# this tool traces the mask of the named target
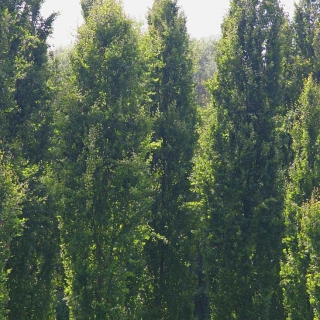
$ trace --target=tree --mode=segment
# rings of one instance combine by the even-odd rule
[[[87,19],[89,15],[90,11],[93,7],[96,4],[100,4],[100,5],[104,2],[100,0],[82,0],[80,1],[81,3],[82,13],[84,18]]]
[[[0,317],[3,319],[7,319],[9,293],[7,286],[8,276],[9,272],[6,268],[6,264],[12,253],[10,249],[12,241],[15,237],[19,236],[22,230],[23,224],[21,217],[22,210],[21,206],[24,196],[24,186],[20,185],[18,180],[13,171],[11,166],[2,153],[1,157],[0,170],[1,187],[0,192],[0,208],[1,212],[0,221],[0,292]]]
[[[301,246],[309,256],[309,263],[306,276],[307,283],[307,292],[310,298],[309,302],[313,312],[314,318],[315,319],[319,318],[320,314],[319,280],[319,266],[318,258],[319,256],[319,229],[318,227],[320,210],[319,193],[318,187],[316,188],[313,193],[310,200],[303,204],[302,208],[301,227],[301,238],[300,238],[302,246]]]
[[[284,241],[286,254],[281,269],[282,281],[284,289],[285,305],[289,319],[314,319],[315,316],[314,312],[318,313],[318,302],[315,292],[316,267],[313,253],[316,249],[314,246],[314,240],[317,235],[317,231],[312,232],[312,223],[315,223],[317,203],[317,189],[319,186],[319,155],[318,144],[319,136],[318,123],[320,114],[318,101],[320,92],[319,87],[315,80],[311,76],[305,82],[305,86],[295,110],[290,113],[293,120],[291,134],[293,140],[292,147],[294,154],[294,160],[290,168],[289,175],[290,180],[287,188],[284,214],[285,218],[286,230]]]
[[[210,96],[205,86],[206,82],[213,77],[213,75],[216,70],[216,66],[214,57],[216,52],[216,42],[218,41],[211,37],[209,38],[204,38],[199,40],[195,39],[192,39],[192,43],[195,57],[195,61],[196,69],[194,73],[194,81],[196,84],[195,90],[196,92],[197,102],[199,106],[203,106],[210,102]]]
[[[142,55],[139,48],[139,35],[131,20],[124,14],[121,4],[113,0],[107,0],[92,7],[88,13],[85,24],[79,29],[78,40],[70,56],[71,70],[67,72],[65,81],[61,83],[55,106],[55,138],[54,153],[58,160],[53,167],[56,177],[56,195],[60,200],[59,220],[62,243],[62,253],[67,285],[65,290],[71,317],[78,319],[141,319],[143,296],[146,276],[143,249],[150,232],[148,225],[152,185],[146,161],[147,136],[149,132],[149,124],[140,100],[141,91],[140,76],[142,65]]]
[[[293,22],[294,34],[294,58],[292,68],[295,74],[293,78],[297,84],[294,96],[300,95],[299,99],[295,99],[292,110],[288,112],[288,131],[291,135],[293,160],[289,170],[288,185],[286,192],[286,199],[284,212],[286,228],[285,236],[283,241],[285,246],[285,257],[281,269],[282,284],[284,291],[284,303],[289,319],[313,319],[317,312],[315,292],[310,289],[309,285],[314,283],[314,272],[311,272],[312,256],[308,253],[309,247],[312,252],[312,236],[307,224],[301,220],[309,221],[308,212],[313,213],[316,206],[316,188],[318,184],[317,175],[309,172],[317,172],[317,157],[315,152],[317,135],[316,129],[317,125],[315,121],[318,117],[317,98],[319,89],[316,83],[319,79],[319,1],[302,0],[296,4]]]
[[[300,0],[295,6],[293,25],[295,33],[294,41],[295,39],[297,66],[300,72],[301,85],[303,85],[303,79],[306,79],[312,71],[314,77],[319,78],[319,65],[318,61],[319,55],[319,24],[320,2],[317,0]]]
[[[9,170],[4,176],[4,190],[9,191],[1,198],[4,211],[0,212],[6,220],[6,200],[12,193],[14,202],[16,198],[15,194],[22,184],[25,189],[25,195],[17,205],[16,210],[21,212],[19,219],[25,222],[17,237],[11,236],[6,240],[10,242],[10,253],[6,252],[5,265],[5,271],[8,275],[6,282],[9,297],[7,307],[9,311],[7,319],[16,319],[31,318],[44,319],[49,317],[52,292],[53,262],[47,257],[55,257],[56,250],[52,255],[53,248],[57,249],[58,244],[50,241],[55,231],[55,219],[50,213],[48,201],[46,201],[44,187],[40,180],[46,166],[40,163],[44,160],[49,133],[50,114],[48,110],[49,91],[46,83],[48,76],[45,66],[47,58],[47,47],[46,40],[51,31],[54,14],[45,19],[41,17],[39,12],[42,1],[35,1],[29,2],[12,0],[0,3],[1,45],[0,55],[1,63],[0,79],[2,95],[0,99],[1,113],[1,146],[3,154],[3,168]],[[6,187],[8,178],[14,180],[12,188]]]
[[[193,69],[189,39],[186,28],[186,20],[175,0],[156,0],[148,15],[147,53],[149,81],[147,85],[150,113],[153,120],[153,126],[152,143],[160,143],[158,148],[152,151],[151,169],[156,178],[157,182],[152,209],[151,227],[160,238],[153,238],[147,243],[146,250],[148,267],[152,280],[148,295],[145,318],[168,319],[191,319],[193,312],[192,298],[195,286],[194,279],[194,263],[195,257],[193,236],[192,231],[195,226],[195,218],[185,206],[190,199],[190,185],[189,176],[191,172],[193,151],[196,139],[195,129],[196,119],[196,111],[193,96]]]
[[[207,240],[205,251],[207,276],[210,282],[210,290],[212,317],[216,319],[284,319],[279,275],[283,224],[281,216],[282,198],[282,184],[279,176],[280,158],[277,146],[276,121],[281,112],[282,99],[279,91],[281,71],[281,52],[280,37],[285,19],[277,1],[252,0],[246,1],[234,0],[222,26],[222,38],[218,45],[216,58],[217,72],[209,87],[212,97],[212,106],[208,113],[207,128],[200,139],[200,151],[195,160],[195,170],[193,176],[195,189],[200,197],[199,202],[203,211],[204,234]]]

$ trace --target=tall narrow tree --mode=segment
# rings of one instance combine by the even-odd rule
[[[59,217],[62,240],[62,251],[67,283],[66,291],[71,317],[77,319],[141,319],[144,282],[144,265],[143,247],[149,232],[147,222],[149,215],[149,194],[152,186],[145,161],[144,141],[149,133],[144,111],[140,103],[140,89],[141,54],[139,47],[139,35],[132,22],[124,13],[121,4],[114,0],[107,0],[96,4],[88,11],[85,24],[80,28],[77,42],[71,56],[71,74],[62,85],[56,104],[55,127],[56,155],[59,160],[54,169],[59,180],[58,187],[61,196]]]
[[[320,0],[300,0],[295,6],[294,18],[293,19],[294,37],[296,49],[297,68],[299,68],[299,74],[301,85],[303,84],[303,80],[307,78],[312,71],[313,76],[319,79],[320,75],[319,63],[317,61],[319,57],[319,48],[315,47],[315,42],[319,42],[319,36]]]
[[[7,270],[6,265],[8,260],[12,254],[11,250],[12,240],[21,234],[23,224],[23,220],[21,220],[22,207],[21,205],[24,199],[24,188],[20,185],[18,180],[12,169],[12,167],[6,158],[4,154],[1,154],[0,171],[1,186],[0,189],[0,208],[1,212],[0,217],[0,293],[0,315],[1,319],[7,319],[9,294],[7,282],[10,270]]]
[[[289,172],[289,181],[286,194],[285,211],[286,233],[284,239],[284,243],[286,247],[285,256],[281,269],[282,281],[284,289],[285,305],[289,319],[315,319],[314,311],[319,312],[318,301],[314,287],[316,276],[315,272],[316,266],[312,252],[317,249],[314,246],[314,239],[317,235],[317,230],[312,233],[311,222],[315,223],[314,219],[318,216],[313,213],[317,206],[317,189],[320,185],[319,166],[319,134],[318,123],[320,118],[319,99],[320,95],[319,86],[311,77],[306,81],[304,90],[299,100],[295,111],[291,113],[294,117],[291,131],[291,135],[293,140],[292,148],[294,153],[294,160]]]
[[[196,138],[195,132],[196,114],[193,95],[193,68],[190,53],[189,39],[186,28],[186,19],[179,7],[176,0],[155,0],[153,6],[149,12],[148,17],[149,31],[148,29],[149,67],[150,81],[148,87],[150,108],[150,112],[153,119],[153,130],[152,141],[162,143],[152,154],[151,169],[158,181],[152,211],[151,225],[156,234],[160,235],[159,239],[150,240],[146,249],[148,265],[148,269],[151,274],[152,282],[148,296],[149,300],[146,306],[146,318],[167,319],[192,319],[193,313],[192,296],[194,292],[193,271],[193,240],[194,218],[186,208],[186,202],[190,200],[190,187],[189,176],[191,172],[193,151]]]
[[[314,151],[316,147],[316,125],[314,120],[318,118],[317,111],[317,104],[318,88],[316,82],[320,80],[319,57],[320,52],[319,39],[319,19],[320,1],[302,0],[296,4],[293,22],[294,34],[294,62],[292,67],[295,72],[293,79],[297,83],[295,96],[300,96],[295,102],[294,108],[288,112],[288,116],[292,141],[292,150],[294,159],[289,171],[289,177],[284,214],[286,223],[286,230],[284,239],[285,255],[281,270],[281,274],[284,291],[284,303],[289,319],[314,319],[314,309],[311,303],[310,293],[308,289],[308,277],[310,257],[304,244],[305,238],[302,219],[308,220],[304,213],[304,207],[312,203],[311,196],[318,184],[317,174],[312,178],[313,174],[317,172],[316,163],[316,155]],[[308,239],[312,238],[309,233]]]
[[[281,70],[280,35],[284,20],[282,11],[277,0],[234,0],[222,26],[222,38],[218,46],[217,59],[217,73],[210,85],[213,102],[212,109],[207,128],[200,141],[201,153],[197,156],[194,177],[195,186],[201,196],[207,241],[206,250],[206,269],[210,284],[212,319],[284,319],[279,274],[283,223],[281,217],[282,191],[278,175],[279,167],[275,130],[276,124],[275,120],[280,111],[281,101],[279,86]]]
[[[19,184],[26,186],[26,196],[20,204],[22,212],[21,217],[26,221],[19,237],[15,237],[11,240],[9,257],[6,261],[5,269],[10,273],[6,284],[9,294],[9,299],[7,307],[9,311],[8,319],[36,318],[41,319],[49,318],[52,290],[53,260],[56,256],[58,244],[52,237],[56,230],[55,220],[46,197],[45,187],[40,180],[43,174],[45,165],[44,158],[46,151],[50,118],[48,108],[49,91],[46,83],[48,75],[46,70],[47,50],[46,40],[50,32],[54,14],[47,19],[42,18],[39,12],[42,1],[34,1],[30,2],[13,0],[0,2],[1,46],[0,54],[1,58],[0,77],[2,95],[0,95],[1,131],[1,147],[4,153],[5,164],[10,158],[9,170],[17,180]],[[4,209],[6,196],[2,197]],[[3,187],[6,191],[6,180]],[[6,215],[5,210],[0,214]]]

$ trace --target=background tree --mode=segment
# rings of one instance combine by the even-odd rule
[[[217,72],[209,87],[213,98],[213,106],[203,135],[200,139],[200,152],[196,159],[194,178],[195,187],[200,197],[205,224],[204,233],[207,239],[206,250],[206,270],[210,285],[212,317],[216,319],[284,319],[281,291],[279,284],[279,268],[283,223],[281,218],[282,190],[278,174],[280,166],[275,133],[277,116],[281,113],[280,79],[282,59],[281,55],[280,36],[284,21],[284,17],[277,1],[266,1],[252,0],[248,1],[234,0],[222,27],[222,38],[218,45],[217,56]]]
[[[212,37],[208,38],[199,39],[192,39],[191,43],[193,48],[195,69],[193,78],[195,86],[196,101],[198,105],[198,109],[199,121],[197,130],[200,136],[204,135],[206,131],[209,127],[208,122],[211,117],[210,96],[207,86],[208,80],[212,79],[216,69],[215,55],[218,41]],[[201,237],[202,223],[197,227],[196,238],[196,259],[195,272],[197,280],[197,287],[194,296],[194,315],[195,319],[210,319],[210,312],[208,286],[208,282],[205,276],[204,265],[204,256],[205,240]],[[190,209],[194,210],[194,214],[200,216],[199,207],[197,202],[192,202],[190,208]],[[197,141],[195,159],[205,155],[201,155],[202,150]],[[202,218],[197,221],[199,222],[203,222]]]
[[[186,204],[190,199],[190,183],[188,178],[191,172],[193,151],[196,138],[195,130],[196,112],[193,96],[193,70],[189,40],[186,28],[186,19],[175,0],[156,0],[148,15],[148,22],[149,26],[147,40],[149,49],[148,64],[149,81],[147,88],[149,99],[150,113],[153,119],[153,128],[152,141],[162,143],[159,147],[152,152],[151,170],[157,179],[157,183],[152,210],[151,226],[155,233],[160,235],[160,239],[151,239],[146,246],[148,269],[153,279],[149,291],[145,318],[168,319],[192,319],[193,309],[192,297],[194,292],[194,245],[192,231],[195,225],[195,219],[186,208]]]
[[[210,95],[205,86],[206,82],[213,77],[213,75],[216,70],[215,56],[217,40],[212,37],[208,38],[199,39],[192,39],[191,43],[193,47],[195,58],[195,62],[194,81],[196,85],[195,88],[197,100],[196,100],[199,106],[203,106],[209,103],[210,99]]]

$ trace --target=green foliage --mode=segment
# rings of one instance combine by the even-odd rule
[[[62,254],[67,284],[66,293],[71,319],[141,319],[142,304],[146,282],[144,247],[151,233],[148,223],[151,200],[152,182],[145,158],[149,148],[146,140],[149,133],[149,125],[143,109],[140,104],[141,86],[139,81],[142,65],[142,54],[139,48],[139,35],[132,22],[126,17],[120,4],[116,1],[110,0],[98,5],[93,6],[87,17],[85,25],[80,28],[77,43],[70,56],[71,67],[60,84],[58,98],[56,102],[55,129],[53,152],[59,160],[53,167],[57,178],[56,187],[56,196],[60,204],[59,221],[62,243]]]
[[[49,98],[49,93],[46,84],[48,77],[48,73],[44,67],[47,60],[47,47],[46,40],[51,31],[51,28],[55,15],[53,14],[46,19],[41,18],[39,11],[42,1],[35,1],[29,5],[24,5],[19,2],[12,1],[12,6],[8,3],[4,9],[4,13],[6,13],[6,27],[2,30],[6,30],[7,38],[4,48],[6,57],[5,72],[5,80],[12,83],[3,83],[10,91],[11,100],[2,110],[7,123],[7,130],[6,141],[13,146],[17,157],[20,151],[25,157],[33,162],[36,162],[43,158],[48,135],[48,127],[50,120],[50,115],[47,102]]]
[[[292,52],[293,57],[291,70],[293,71],[290,82],[295,84],[291,86],[294,90],[290,96],[295,97],[300,94],[300,99],[294,98],[290,104],[295,106],[294,110],[289,110],[287,118],[289,132],[292,140],[290,144],[294,160],[289,170],[289,179],[287,188],[284,214],[286,230],[283,242],[285,246],[285,255],[281,267],[281,275],[284,294],[284,303],[289,319],[313,319],[318,318],[318,304],[316,290],[316,266],[312,250],[312,242],[313,236],[308,228],[308,224],[316,209],[316,189],[319,185],[318,164],[318,130],[319,112],[318,108],[319,98],[319,88],[315,81],[319,79],[318,51],[319,1],[300,0],[296,5],[293,23],[294,32],[291,37],[294,45]],[[316,227],[313,231],[315,238],[317,233]]]
[[[149,28],[146,40],[148,49],[147,54],[149,80],[146,86],[148,97],[148,104],[153,121],[153,127],[152,142],[162,142],[157,149],[152,151],[151,169],[157,179],[152,215],[151,226],[157,234],[161,235],[163,239],[153,239],[148,242],[146,249],[148,269],[152,277],[150,291],[147,296],[148,300],[145,307],[145,318],[170,319],[191,319],[193,311],[192,298],[195,286],[194,277],[194,261],[195,257],[193,236],[192,231],[195,225],[195,218],[185,204],[190,200],[190,183],[188,178],[191,172],[193,151],[196,138],[195,132],[196,112],[193,97],[192,65],[190,45],[185,23],[185,17],[178,6],[176,1],[166,0],[156,0],[149,12],[148,17]]]
[[[85,22],[79,30],[75,47],[48,53],[47,38],[50,34],[55,13],[44,19],[39,12],[43,0],[22,1],[0,1],[0,316],[4,320],[35,319],[166,319],[170,320],[281,319],[320,319],[319,255],[320,107],[320,33],[318,0],[299,0],[292,23],[284,15],[277,0],[232,0],[229,12],[222,26],[222,38],[217,42],[211,39],[190,40],[186,28],[186,18],[175,0],[155,0],[148,14],[148,30],[142,35],[137,25],[124,14],[120,0],[80,0]],[[284,192],[284,178],[288,179]]]
[[[306,252],[305,254],[309,256],[309,263],[306,276],[306,282],[307,292],[310,298],[310,304],[314,315],[314,319],[318,319],[320,316],[320,306],[319,283],[320,267],[318,259],[319,255],[319,224],[320,205],[319,198],[319,191],[316,189],[311,198],[309,202],[305,203],[302,208],[301,231],[302,235],[300,239]]]
[[[50,114],[48,100],[50,96],[46,82],[48,78],[48,73],[46,68],[47,54],[47,48],[46,39],[51,30],[54,14],[45,19],[41,17],[39,12],[42,1],[33,1],[27,4],[23,1],[2,1],[0,5],[0,58],[1,62],[0,75],[1,93],[0,97],[1,131],[1,149],[5,160],[3,168],[9,168],[4,177],[12,176],[16,184],[24,186],[24,199],[19,203],[20,219],[25,222],[19,236],[6,239],[10,244],[10,252],[6,253],[5,265],[3,270],[7,276],[6,285],[9,298],[6,308],[9,310],[8,319],[49,319],[52,288],[54,249],[58,248],[58,241],[52,241],[51,235],[55,234],[54,220],[47,196],[47,191],[40,180],[44,173],[44,163],[49,133]],[[4,192],[1,205],[6,208],[6,200],[10,195],[10,189],[5,187],[4,181]],[[3,209],[1,216],[6,214],[7,209]],[[12,190],[12,202],[16,199]]]
[[[214,59],[215,57],[217,40],[213,38],[204,38],[199,40],[195,39],[192,39],[192,44],[195,58],[195,62],[194,81],[196,85],[195,89],[196,93],[197,101],[198,105],[203,106],[209,103],[210,100],[210,96],[205,86],[207,81],[212,78],[216,70],[216,64]]]
[[[8,56],[10,48],[10,34],[5,30],[8,30],[12,24],[11,17],[7,10],[2,9],[0,12],[0,44],[1,42],[0,51],[0,60],[3,61],[0,71],[0,85],[1,89],[0,108],[1,115],[0,119],[1,123],[1,135],[7,134],[8,125],[6,119],[8,114],[15,108],[14,95],[14,62],[10,60]]]
[[[289,319],[299,319],[302,317],[306,319],[315,319],[314,311],[318,312],[313,306],[316,302],[311,296],[309,286],[313,281],[310,263],[313,264],[311,255],[305,241],[306,237],[314,237],[310,234],[310,230],[303,230],[308,225],[304,223],[309,220],[308,212],[313,212],[312,205],[316,200],[312,200],[312,195],[319,186],[319,132],[318,125],[320,118],[320,111],[318,102],[320,97],[319,87],[310,76],[306,82],[295,112],[293,113],[293,120],[291,134],[293,140],[292,147],[294,154],[294,161],[290,169],[289,174],[290,179],[287,189],[284,215],[286,224],[286,232],[284,240],[285,248],[285,258],[282,264],[281,273],[284,290],[285,304],[288,313]],[[311,275],[307,274],[311,271]]]
[[[295,7],[295,12],[293,21],[293,25],[295,33],[294,39],[296,44],[296,53],[298,61],[300,65],[300,78],[306,78],[312,71],[315,77],[319,78],[319,65],[317,61],[319,53],[318,47],[319,37],[319,16],[320,2],[317,0],[300,0]]]
[[[283,14],[277,1],[232,1],[230,11],[222,26],[223,35],[219,43],[216,57],[217,73],[208,86],[213,98],[213,106],[206,110],[207,120],[204,125],[199,143],[200,149],[195,159],[194,184],[200,199],[205,227],[202,231],[207,240],[205,247],[206,265],[207,276],[210,282],[211,307],[213,319],[284,319],[279,282],[279,263],[281,252],[282,223],[281,216],[281,204],[282,192],[279,177],[279,159],[276,147],[275,118],[281,111],[281,98],[279,88],[281,69],[281,49],[279,37],[284,21]]]
[[[193,171],[190,178],[191,182],[191,190],[198,196],[195,200],[189,204],[191,209],[198,217],[198,224],[195,229],[195,233],[197,244],[197,249],[196,272],[198,283],[194,298],[195,302],[195,319],[209,320],[211,311],[209,297],[210,293],[209,284],[209,278],[207,273],[209,266],[205,258],[207,247],[207,227],[208,199],[207,195],[212,191],[213,184],[212,155],[211,149],[215,118],[215,111],[210,103],[208,105],[198,108],[199,117],[200,119],[197,129],[199,137],[198,142],[196,146],[193,160],[194,164]]]
[[[22,207],[22,203],[24,199],[26,186],[20,185],[18,180],[13,171],[7,159],[5,159],[3,154],[1,154],[0,171],[0,178],[1,184],[0,195],[0,210],[1,214],[0,219],[0,315],[1,319],[7,319],[7,305],[9,297],[8,287],[7,289],[8,274],[11,272],[5,267],[11,255],[11,248],[12,240],[21,234],[24,221],[21,219]]]
[[[99,0],[81,0],[80,3],[81,3],[82,13],[84,18],[87,19],[93,6],[97,4],[98,6],[99,4],[101,5],[103,1]]]
[[[10,310],[9,319],[25,318],[50,319],[53,306],[54,282],[56,276],[56,272],[55,268],[57,264],[59,244],[59,239],[57,225],[55,217],[55,205],[48,189],[43,180],[46,174],[43,168],[27,163],[23,166],[20,162],[20,170],[22,170],[22,175],[20,175],[20,181],[28,185],[25,200],[22,204],[22,217],[25,221],[23,231],[20,236],[15,238],[12,242],[11,247],[11,257],[6,266],[10,271],[8,282],[10,297],[8,308]]]

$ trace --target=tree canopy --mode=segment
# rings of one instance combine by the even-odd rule
[[[41,17],[42,0],[22,1],[0,1],[0,318],[6,320],[32,319],[37,320],[102,319],[229,320],[282,320],[318,319],[320,315],[319,279],[319,176],[320,115],[319,60],[319,0],[301,0],[296,3],[294,17],[290,20],[277,0],[232,0],[222,26],[222,36],[218,39],[190,39],[186,25],[187,18],[177,0],[155,0],[147,13],[147,25],[143,26],[125,13],[121,0],[80,0],[85,24],[78,28],[76,42],[68,48],[53,49],[47,44],[57,14]]]

